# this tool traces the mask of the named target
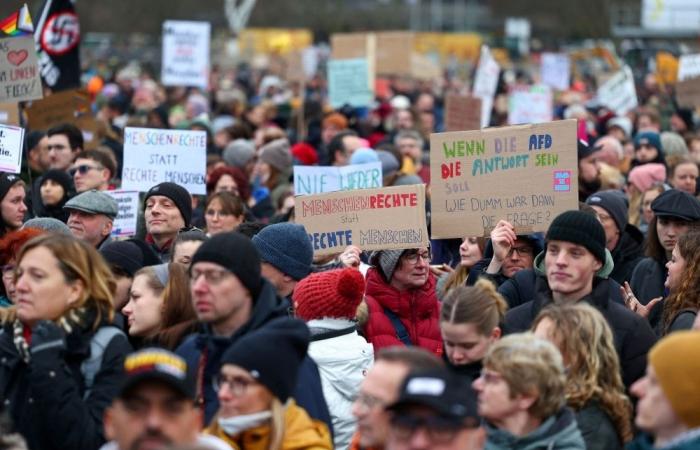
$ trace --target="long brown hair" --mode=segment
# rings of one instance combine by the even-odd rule
[[[685,309],[691,309],[697,312],[700,308],[700,232],[692,231],[679,237],[677,244],[681,256],[685,261],[686,265],[680,282],[680,286],[664,301],[663,318],[664,334],[667,333],[672,321],[679,312]]]

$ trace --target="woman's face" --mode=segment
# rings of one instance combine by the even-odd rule
[[[216,193],[224,191],[232,193],[239,196],[238,188],[236,183],[232,176],[227,174],[223,174],[218,180],[213,193]]]
[[[677,166],[674,171],[673,178],[669,181],[673,188],[686,192],[689,194],[694,196],[696,191],[696,183],[699,173],[698,166],[692,162],[687,162]]]
[[[6,297],[14,304],[16,300],[16,291],[14,279],[16,261],[13,257],[6,265],[2,266],[2,279],[6,294]]]
[[[482,253],[478,245],[476,237],[465,237],[462,243],[459,248],[460,256],[460,264],[463,266],[468,268],[474,266],[482,257]]]
[[[53,206],[58,204],[64,196],[65,192],[62,186],[54,180],[48,179],[41,185],[40,192],[42,201],[45,206]]]
[[[122,312],[128,319],[128,327],[130,335],[148,337],[155,335],[159,329],[162,317],[163,300],[163,296],[156,293],[148,284],[148,276],[144,274],[136,276],[132,284],[128,303],[123,307]]]
[[[687,233],[689,228],[689,222],[681,220],[674,220],[673,218],[665,217],[657,217],[657,236],[661,244],[666,251],[670,253],[676,245],[678,238],[683,234]]]
[[[668,273],[665,283],[665,287],[669,289],[672,293],[680,287],[680,286],[683,273],[686,267],[686,260],[683,258],[677,244],[673,249],[671,257],[666,266]]]
[[[259,177],[260,183],[265,184],[269,179],[271,175],[271,167],[267,162],[258,161],[255,165],[253,171],[253,177]]]
[[[42,246],[31,249],[25,253],[17,268],[15,281],[17,313],[19,319],[24,325],[32,326],[40,320],[56,320],[79,302],[83,294],[84,288],[82,281],[68,282],[60,268],[59,261],[48,248]]]
[[[654,216],[651,206],[652,202],[660,195],[659,191],[656,189],[652,189],[654,190],[649,190],[645,192],[643,196],[642,207],[642,213],[645,221],[648,225],[650,223]]]
[[[233,231],[243,220],[243,216],[236,216],[233,214],[228,212],[224,212],[220,200],[216,198],[209,203],[205,212],[205,219],[207,227],[207,231],[212,235],[220,233]]]
[[[635,150],[635,156],[638,161],[642,163],[648,163],[653,161],[657,159],[658,155],[658,151],[655,147],[648,145],[644,144]]]
[[[220,405],[219,414],[224,418],[251,414],[270,410],[272,402],[273,396],[269,390],[254,379],[248,371],[240,367],[229,364],[224,364],[220,370],[218,388],[218,397]]]
[[[484,335],[479,332],[475,324],[471,323],[464,323],[458,324],[446,322],[440,322],[440,328],[446,354],[450,362],[454,365],[464,365],[476,362],[482,360],[490,347],[495,342],[500,338],[501,332],[500,328],[496,327],[492,331],[490,335]]]
[[[183,265],[188,269],[191,263],[192,257],[196,251],[201,245],[203,241],[192,241],[188,241],[178,242],[175,249],[172,261]]]

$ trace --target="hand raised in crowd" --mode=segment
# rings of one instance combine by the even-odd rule
[[[636,313],[642,317],[647,318],[656,304],[663,300],[663,297],[658,297],[651,300],[645,305],[638,301],[631,288],[628,282],[625,282],[623,286],[620,287],[621,294],[628,309]]]
[[[504,220],[500,220],[490,234],[494,252],[494,258],[499,262],[503,262],[507,257],[517,239],[514,226],[510,223]]]
[[[362,251],[358,246],[351,245],[346,247],[344,251],[340,254],[339,259],[342,264],[346,267],[351,267],[358,268],[361,262],[360,257]]]
[[[436,277],[440,277],[444,275],[448,275],[455,271],[454,270],[453,268],[447,264],[442,263],[444,264],[434,265],[430,265],[430,270]]]

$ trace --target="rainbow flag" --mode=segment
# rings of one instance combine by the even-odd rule
[[[12,36],[16,36],[31,35],[34,31],[32,22],[27,5],[25,4],[22,8],[8,17],[0,21],[0,29],[5,35]]]

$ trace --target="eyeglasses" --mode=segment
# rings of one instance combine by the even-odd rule
[[[526,246],[516,247],[511,247],[510,251],[509,251],[507,256],[510,257],[516,252],[519,257],[528,256],[532,256],[534,252],[532,247],[525,245]]]
[[[212,209],[207,209],[205,213],[206,216],[214,218],[215,217],[223,218],[228,217],[232,215],[231,213],[220,210],[219,211]]]
[[[407,252],[404,256],[404,259],[411,264],[417,264],[420,258],[425,262],[429,264],[431,262],[432,258],[430,251],[420,252],[415,250]]]
[[[373,409],[376,407],[383,407],[387,404],[383,400],[379,399],[379,398],[369,394],[361,392],[360,391],[355,399],[355,403],[367,409]]]
[[[460,430],[467,426],[456,421],[437,416],[420,417],[408,414],[394,414],[391,420],[392,432],[398,440],[407,441],[420,429],[424,429],[433,444],[446,444],[452,441]]]
[[[229,378],[221,375],[218,375],[213,378],[213,387],[216,392],[219,392],[223,387],[227,387],[232,394],[236,396],[240,396],[244,394],[249,386],[255,384],[257,381],[241,377],[233,377]]]
[[[480,378],[487,384],[493,384],[503,379],[503,378],[500,374],[482,369],[480,373]]]
[[[10,280],[14,278],[14,274],[16,267],[16,265],[12,264],[6,264],[8,265],[4,265],[0,266],[0,270],[3,279]]]
[[[206,282],[213,285],[221,283],[227,276],[232,275],[230,271],[223,269],[197,270],[195,269],[190,271],[190,282],[194,283],[201,277],[199,276],[204,276]]]
[[[87,174],[90,170],[101,170],[104,168],[101,166],[93,166],[85,164],[84,165],[80,165],[72,168],[68,170],[68,174],[72,177],[77,173],[83,175]]]

